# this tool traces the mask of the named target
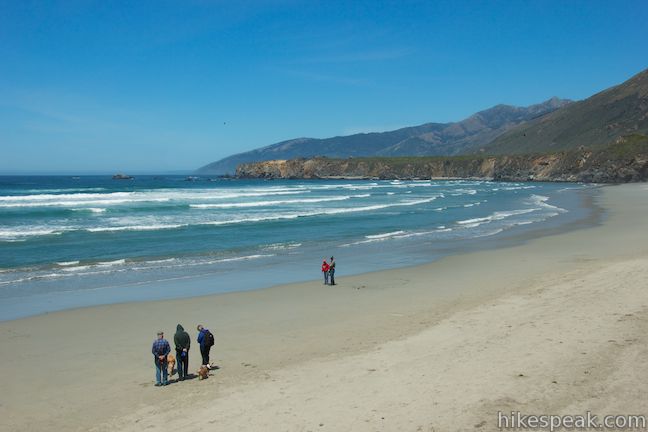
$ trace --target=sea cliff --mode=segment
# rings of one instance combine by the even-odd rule
[[[617,183],[648,181],[648,138],[638,135],[618,139],[614,144],[600,148],[580,148],[576,150],[534,155],[476,155],[453,157],[430,157],[360,158],[338,159],[319,157],[308,159],[276,160],[243,164],[237,167],[236,176],[240,178],[289,179],[364,178],[386,179],[475,178],[508,181],[551,181]]]

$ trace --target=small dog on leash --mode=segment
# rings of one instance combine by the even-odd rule
[[[209,375],[209,369],[204,365],[202,365],[198,371],[197,373],[199,378],[199,380],[207,379]]]
[[[175,356],[171,354],[167,354],[167,360],[168,376],[170,377],[174,375],[176,371],[175,369],[176,361]]]

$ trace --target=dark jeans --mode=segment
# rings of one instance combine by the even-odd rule
[[[334,280],[335,269],[333,268],[329,270],[330,276],[330,283],[331,285],[335,285],[335,278]]]
[[[154,356],[154,361],[156,369],[156,384],[162,384],[166,385],[168,382],[168,377],[167,363],[166,361],[160,362],[158,358]]]
[[[178,373],[178,378],[184,378],[188,375],[189,355],[187,350],[184,357],[182,357],[183,351],[176,351],[176,366]]]
[[[200,349],[202,358],[202,364],[205,365],[209,365],[209,354],[211,347],[203,346],[201,345]]]

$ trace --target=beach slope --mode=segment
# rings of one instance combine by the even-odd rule
[[[224,430],[305,431],[309,430],[416,431],[498,430],[498,412],[530,414],[647,414],[648,331],[648,185],[638,184],[603,188],[596,202],[604,209],[603,221],[595,226],[529,240],[518,246],[448,257],[428,265],[341,278],[338,287],[324,287],[319,281],[248,292],[179,300],[94,307],[0,323],[0,341],[6,371],[0,379],[3,389],[0,406],[4,430]],[[161,388],[153,387],[154,372],[150,346],[158,329],[166,330],[169,339],[178,321],[191,331],[198,322],[208,325],[217,337],[212,359],[222,367],[203,382],[195,379]],[[191,370],[197,369],[200,356],[195,345],[191,351]]]

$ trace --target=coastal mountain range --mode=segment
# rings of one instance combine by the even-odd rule
[[[380,133],[368,133],[322,139],[302,138],[282,142],[228,157],[200,168],[198,173],[211,174],[233,173],[239,165],[245,164],[248,170],[250,163],[267,161],[316,158],[320,156],[335,159],[378,157],[385,158],[412,156],[438,156],[447,157],[450,164],[455,156],[482,158],[486,156],[533,154],[557,154],[561,152],[588,149],[598,151],[609,146],[629,141],[643,143],[648,132],[648,68],[623,83],[600,92],[584,100],[574,102],[554,97],[540,104],[523,107],[499,105],[477,113],[459,122],[447,123],[431,123]],[[623,157],[631,156],[632,149],[646,149],[642,146],[625,147]]]
[[[280,159],[308,158],[318,156],[337,158],[377,156],[420,156],[453,155],[476,152],[500,135],[516,126],[550,113],[562,107],[569,105],[571,101],[554,97],[544,102],[526,107],[518,107],[507,105],[498,105],[475,114],[459,122],[443,123],[431,123],[384,132],[364,133],[322,139],[310,138],[298,138],[284,141],[247,152],[236,154],[204,166],[196,171],[200,174],[219,174],[234,173],[238,164]]]

